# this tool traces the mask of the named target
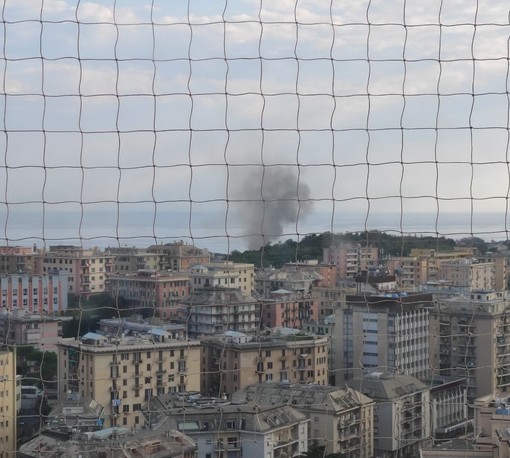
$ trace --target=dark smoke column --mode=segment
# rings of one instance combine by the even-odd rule
[[[311,212],[312,204],[309,199],[310,193],[308,186],[301,179],[296,166],[277,166],[246,166],[233,172],[229,198],[237,202],[235,214],[244,236],[247,236],[248,249],[257,249],[269,242],[273,241],[286,233],[290,235],[296,233],[296,224]]]

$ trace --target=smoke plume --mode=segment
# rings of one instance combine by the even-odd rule
[[[299,175],[297,166],[246,166],[238,168],[232,175],[229,197],[235,204],[235,214],[242,232],[246,238],[249,249],[257,249],[269,242],[273,241],[286,234],[291,235],[297,233],[298,224],[311,210],[310,192],[309,188]]]

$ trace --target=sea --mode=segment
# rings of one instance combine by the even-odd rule
[[[510,233],[510,216],[503,213],[489,212],[472,214],[468,213],[396,212],[309,212],[305,217],[297,217],[295,222],[282,223],[279,233],[265,234],[262,239],[256,229],[243,226],[242,216],[223,211],[214,212],[195,209],[192,204],[187,210],[166,211],[155,208],[132,209],[126,210],[113,207],[109,209],[82,207],[73,211],[56,211],[50,206],[21,210],[12,204],[8,210],[0,211],[0,245],[46,246],[62,244],[104,248],[108,247],[131,246],[142,247],[179,241],[208,249],[213,252],[226,254],[234,250],[244,250],[253,245],[254,236],[265,242],[278,243],[289,239],[298,240],[309,234],[327,232],[339,233],[378,230],[394,235],[417,235],[442,236],[456,240],[473,236],[489,241],[507,241]]]

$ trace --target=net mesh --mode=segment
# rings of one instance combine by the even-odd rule
[[[0,246],[33,246],[45,252],[53,245],[123,249],[182,242],[221,254],[263,247],[257,254],[257,265],[267,265],[270,247],[290,239],[301,241],[311,234],[350,232],[361,234],[363,246],[376,245],[382,233],[399,237],[401,257],[409,253],[409,236],[424,235],[422,248],[439,249],[444,238],[463,239],[469,248],[479,239],[505,242],[508,237],[508,198],[510,190],[509,141],[509,8],[503,1],[413,0],[359,1],[293,0],[210,0],[142,1],[3,0],[1,17],[0,174]],[[91,312],[85,297],[77,290],[77,337],[84,334],[84,314]],[[108,308],[110,315],[120,316],[121,299],[117,294],[114,308],[95,304],[96,309]],[[494,331],[468,328],[467,336],[490,337]],[[471,349],[466,344],[463,362],[469,383]],[[24,423],[43,424],[42,410]],[[300,244],[296,244],[289,261],[301,260]],[[28,356],[18,347],[18,366]],[[14,423],[13,413],[4,412],[4,422]],[[366,328],[356,338],[370,341]],[[42,366],[34,368],[45,383]],[[311,438],[317,433],[312,421],[309,431]],[[465,326],[475,322],[474,311]],[[374,307],[366,301],[368,316]]]

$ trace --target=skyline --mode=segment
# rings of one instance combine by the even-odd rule
[[[7,0],[3,8],[1,66],[3,78],[0,100],[0,198],[0,241],[34,238],[49,241],[58,233],[60,238],[129,244],[132,238],[163,240],[188,237],[216,241],[224,247],[246,248],[261,241],[252,234],[263,234],[266,241],[313,232],[376,229],[376,223],[395,231],[449,233],[446,221],[453,214],[468,215],[464,229],[455,222],[455,230],[466,234],[487,231],[488,224],[477,221],[492,219],[488,232],[506,238],[508,201],[510,190],[509,150],[508,43],[509,38],[508,9],[503,1],[431,1],[425,7],[416,0],[403,2],[257,1],[91,1],[87,2],[58,0],[17,2]],[[381,215],[391,215],[391,222],[381,223]]]

